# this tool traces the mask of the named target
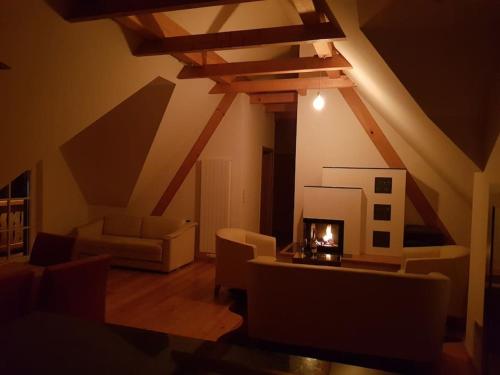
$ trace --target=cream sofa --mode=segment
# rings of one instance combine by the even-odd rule
[[[271,261],[267,258],[257,258],[248,262],[248,330],[251,337],[268,341],[305,347],[423,362],[432,362],[439,358],[442,349],[449,293],[449,279],[440,274],[419,275],[333,267],[304,265]]]
[[[276,255],[276,238],[261,234],[238,228],[221,228],[216,233],[216,264],[215,287],[215,294],[217,294],[221,286],[240,289],[246,289],[247,276],[246,272],[247,266],[247,261],[258,256],[270,256],[273,260]]]
[[[450,301],[448,309],[448,315],[457,318],[465,318],[467,309],[468,282],[469,270],[469,249],[465,247],[456,245],[450,245],[446,246],[422,247],[403,248],[403,255],[401,272],[407,273],[424,274],[432,272],[438,272],[448,277],[451,283]]]
[[[138,217],[126,215],[109,215],[77,228],[77,238],[75,244],[75,254],[80,257],[98,254],[110,254],[114,265],[166,272],[170,271],[194,261],[195,232],[196,224],[162,217]]]

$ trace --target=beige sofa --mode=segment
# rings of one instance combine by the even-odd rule
[[[110,254],[114,265],[166,272],[170,271],[194,261],[195,233],[196,224],[162,217],[138,217],[126,215],[110,215],[77,228],[77,238],[75,244],[75,254],[80,257],[98,254]]]
[[[467,309],[468,282],[469,270],[469,249],[465,247],[456,245],[450,245],[446,246],[404,248],[403,253],[401,272],[407,273],[424,274],[432,272],[438,272],[448,277],[451,283],[450,301],[448,309],[448,315],[457,318],[465,318]]]
[[[276,239],[273,237],[238,228],[221,228],[216,233],[216,265],[215,288],[215,294],[217,294],[221,286],[231,288],[246,289],[247,276],[246,272],[247,266],[247,261],[258,256],[269,256],[274,258],[276,255]]]
[[[267,258],[257,258],[248,262],[248,328],[250,337],[279,343],[344,352],[424,362],[431,362],[439,358],[442,349],[449,293],[449,279],[439,274],[420,275],[352,269],[337,267],[316,266],[276,262],[272,262]]]

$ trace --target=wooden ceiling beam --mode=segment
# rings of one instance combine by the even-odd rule
[[[312,0],[291,0],[298,13],[301,18],[302,22],[306,25],[311,25],[320,23],[324,21],[325,17],[321,13],[317,11],[315,6]],[[328,41],[317,41],[312,43],[317,55],[320,57],[329,57],[335,55],[335,50],[332,43]],[[335,21],[336,26],[342,35],[345,35],[341,29]]]
[[[265,111],[268,113],[289,112],[296,112],[297,110],[297,104],[295,103],[271,103],[269,104],[265,104]]]
[[[287,103],[297,103],[297,92],[278,92],[276,93],[272,93],[250,94],[250,104],[264,104]]]
[[[352,81],[345,76],[335,79],[331,79],[326,77],[316,78],[303,78],[281,79],[265,80],[243,81],[233,81],[232,83],[228,84],[217,83],[209,92],[211,94],[234,93],[263,93],[270,92],[293,91],[312,89],[327,89],[347,87],[353,87],[354,85]]]
[[[291,73],[299,73],[319,71],[338,70],[352,68],[346,59],[339,55],[327,58],[309,57],[269,60],[207,65],[201,66],[185,66],[177,76],[178,79],[207,78],[217,76],[231,75],[232,76],[244,76]]]
[[[62,13],[63,17],[72,22],[84,21],[148,13],[162,12],[212,6],[259,1],[261,0],[67,0]]]
[[[326,1],[327,0],[312,0],[314,8],[315,8],[317,12],[323,13],[331,24],[335,27],[341,29],[334,15]]]
[[[177,53],[195,52],[215,50],[224,50],[240,48],[248,48],[266,45],[287,44],[296,44],[302,42],[321,40],[344,39],[344,35],[332,29],[328,23],[322,23],[313,25],[297,25],[257,29],[193,35],[187,36],[180,36],[165,38],[161,40],[145,40],[134,53],[138,56],[146,56]]]
[[[163,38],[170,36],[184,36],[191,35],[189,32],[176,23],[163,13],[154,13],[144,15],[120,17],[114,19],[116,22],[125,27],[136,32],[145,38],[151,40]],[[198,66],[204,64],[202,53],[178,53],[171,55],[185,64]],[[206,64],[223,64],[228,62],[215,52],[209,51],[206,54]],[[228,76],[213,76],[212,79],[217,82],[230,83],[235,77]]]
[[[291,0],[305,25],[312,24],[324,21],[324,17],[330,21],[331,25],[343,33],[341,28],[334,16],[325,0]],[[318,57],[327,57],[337,55],[342,56],[335,48],[332,42],[323,41],[312,43]],[[327,75],[331,78],[336,78],[335,72],[327,71]],[[316,13],[317,17],[312,17],[311,14],[313,14]]]

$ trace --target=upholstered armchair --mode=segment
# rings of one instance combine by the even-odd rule
[[[223,228],[216,231],[216,266],[215,287],[214,291],[217,296],[221,286],[230,288],[247,289],[247,261],[259,256],[276,257],[276,239],[273,237],[238,228]]]
[[[448,316],[460,318],[465,318],[466,314],[467,306],[468,278],[469,274],[469,249],[465,247],[456,245],[451,245],[447,246],[417,247],[403,248],[403,255],[401,272],[407,273],[426,274],[433,272],[438,272],[448,277],[451,282],[451,286],[450,301],[448,311]]]

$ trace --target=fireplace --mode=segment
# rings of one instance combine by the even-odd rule
[[[303,222],[304,226],[304,250],[310,252],[318,251],[319,252],[343,255],[344,225],[344,221],[342,220],[321,219],[311,218],[304,218]]]

